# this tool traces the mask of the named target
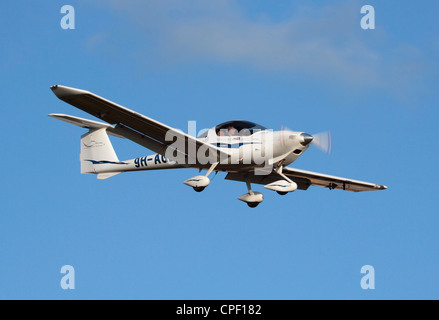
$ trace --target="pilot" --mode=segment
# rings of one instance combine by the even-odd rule
[[[237,130],[232,126],[230,126],[228,130],[228,135],[231,136],[235,136],[237,134]]]
[[[222,129],[220,129],[217,134],[217,136],[225,136],[224,130]]]

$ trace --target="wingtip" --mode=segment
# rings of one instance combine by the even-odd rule
[[[52,113],[47,115],[50,117],[55,118],[59,119],[58,118],[66,116],[65,114]]]
[[[52,85],[54,86],[50,86],[50,88],[57,97],[61,99],[65,97],[73,96],[78,95],[90,93],[87,91],[86,91],[79,89],[74,88],[60,85]]]

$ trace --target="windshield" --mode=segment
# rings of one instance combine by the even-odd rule
[[[262,126],[252,122],[235,120],[236,121],[230,121],[220,124],[215,127],[216,134],[219,136],[248,136],[252,134],[256,131],[266,130],[266,128]]]

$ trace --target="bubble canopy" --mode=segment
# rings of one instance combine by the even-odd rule
[[[268,129],[265,127],[249,121],[235,120],[234,121],[230,121],[226,122],[220,124],[215,127],[215,130],[217,134],[222,130],[223,131],[228,131],[231,129],[235,129],[237,136],[240,131],[246,131],[250,133],[248,134],[251,134],[255,131],[260,131]]]
[[[267,130],[267,128],[263,126],[257,124],[253,122],[240,120],[234,120],[232,121],[228,121],[220,124],[214,127],[215,133],[219,136],[248,136],[252,134],[257,131]],[[199,138],[206,137],[208,132],[206,131],[200,134]]]

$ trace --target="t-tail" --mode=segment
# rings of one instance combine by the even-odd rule
[[[166,157],[157,154],[124,161],[120,161],[113,147],[108,134],[122,138],[117,132],[114,127],[108,124],[67,115],[61,114],[48,114],[52,117],[90,130],[81,136],[80,147],[80,161],[82,174],[97,174],[97,178],[101,180],[109,178],[122,172],[144,170],[151,170],[175,168],[181,167],[173,161],[168,160]]]
[[[115,152],[107,133],[106,128],[102,128],[98,129],[92,129],[87,133],[81,136],[81,150],[80,154],[81,172],[82,174],[93,173],[98,173],[98,179],[105,179],[114,176],[122,171],[105,172],[101,172],[106,167],[100,166],[104,164],[124,164],[124,162],[120,162]]]

